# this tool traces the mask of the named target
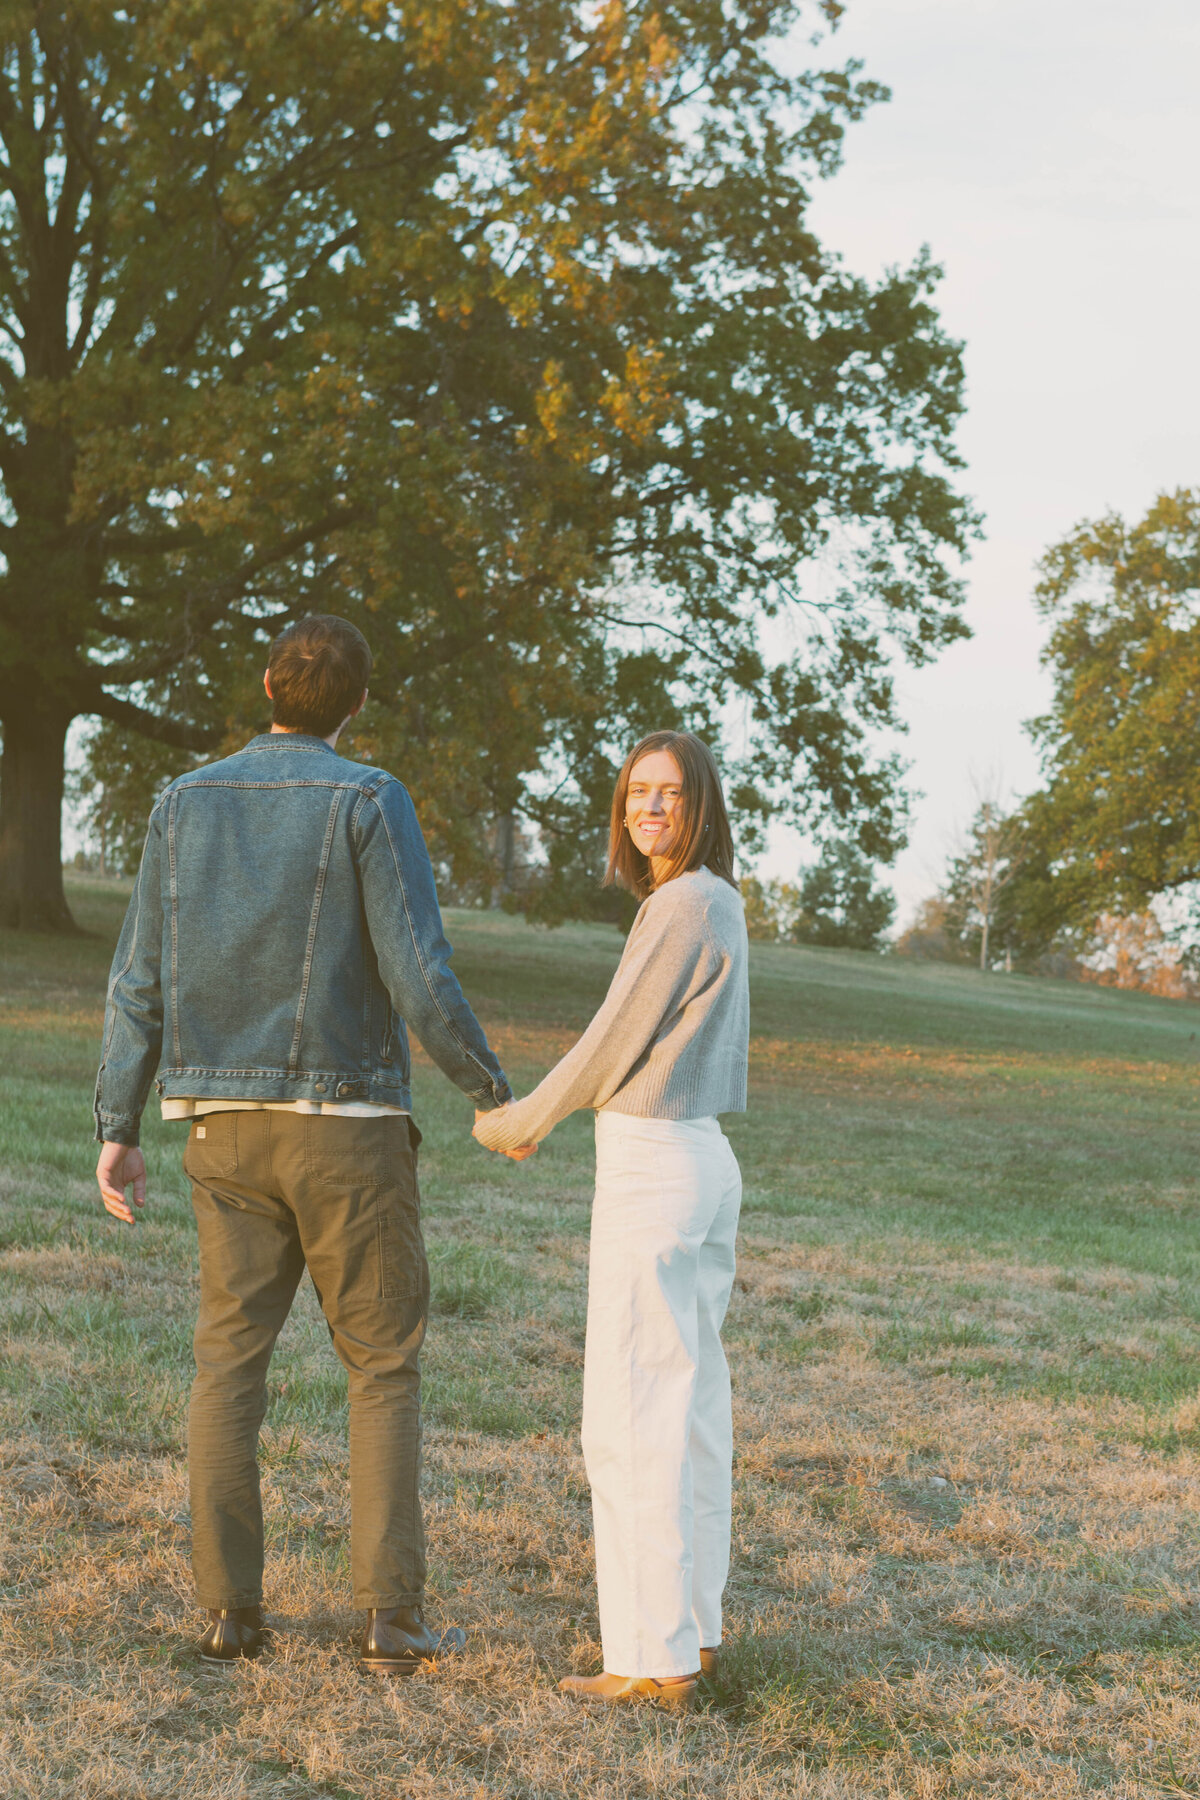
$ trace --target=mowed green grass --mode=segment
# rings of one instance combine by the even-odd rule
[[[89,937],[64,943],[0,936],[0,1571],[7,1619],[0,1654],[0,1789],[15,1796],[179,1797],[674,1796],[1142,1796],[1199,1793],[1200,1193],[1196,1170],[1200,1006],[840,952],[754,947],[752,1109],[725,1122],[746,1176],[738,1281],[726,1331],[736,1404],[735,1537],[724,1665],[699,1714],[680,1723],[637,1708],[597,1717],[556,1696],[557,1674],[600,1666],[586,1484],[577,1445],[592,1156],[589,1118],[570,1120],[522,1167],[489,1157],[469,1140],[470,1105],[423,1061],[415,1085],[434,1302],[426,1364],[431,1610],[471,1628],[467,1657],[403,1685],[374,1684],[355,1670],[349,1600],[344,1383],[307,1283],[277,1351],[263,1458],[276,1650],[260,1664],[223,1673],[197,1663],[188,1567],[184,1433],[196,1254],[178,1128],[147,1122],[151,1201],[136,1229],[108,1222],[95,1201],[90,1111],[105,975],[125,896],[116,885],[78,883],[71,896]],[[607,927],[540,932],[500,915],[449,914],[459,975],[519,1089],[533,1082],[583,1026],[604,992],[622,943]]]

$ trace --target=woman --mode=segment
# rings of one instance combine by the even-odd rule
[[[747,940],[742,903],[733,874],[733,844],[717,768],[709,749],[692,734],[663,731],[647,736],[627,758],[614,793],[607,881],[625,886],[643,900],[605,1002],[578,1043],[528,1097],[478,1118],[474,1135],[491,1149],[509,1151],[535,1144],[577,1108],[596,1111],[597,1174],[591,1237],[582,1440],[592,1493],[604,1674],[561,1681],[566,1693],[603,1702],[644,1697],[672,1706],[692,1705],[698,1674],[715,1670],[729,1552],[732,1442],[729,1375],[719,1336],[732,1285],[742,1179],[715,1114],[745,1109],[748,1042]]]

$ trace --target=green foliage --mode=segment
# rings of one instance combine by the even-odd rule
[[[748,935],[752,940],[775,941],[787,937],[799,903],[799,890],[793,885],[777,881],[762,881],[755,877],[744,876],[739,883],[744,903]]]
[[[1004,898],[1020,872],[1028,850],[1024,822],[1017,814],[1006,813],[995,798],[982,797],[965,835],[960,853],[951,860],[944,892],[947,904],[946,921],[967,953],[986,970],[1002,944],[1011,960],[1015,915],[1012,909],[1004,909]]]
[[[145,838],[147,819],[161,791],[174,777],[197,763],[196,755],[145,737],[104,720],[90,734],[83,751],[82,765],[68,783],[68,798],[73,803],[78,823],[86,830],[97,851],[101,873],[130,874],[136,870]]]
[[[969,953],[960,936],[960,923],[945,893],[938,891],[920,904],[913,921],[897,939],[894,947],[896,954],[919,961],[960,963],[967,960]]]
[[[798,0],[707,0],[646,10],[498,0],[196,0],[115,8],[99,0],[33,7],[0,5],[0,468],[8,520],[0,606],[0,715],[10,749],[83,712],[183,750],[214,752],[263,723],[260,668],[266,635],[305,610],[336,610],[361,624],[379,654],[371,703],[353,743],[410,782],[439,857],[473,880],[490,823],[517,810],[578,845],[631,729],[679,721],[707,728],[737,694],[753,729],[744,763],[728,772],[746,819],[778,806],[808,820],[831,816],[873,856],[888,855],[902,828],[896,760],[873,755],[869,735],[893,718],[892,660],[925,661],[963,632],[955,567],[975,520],[954,487],[963,366],[930,301],[939,271],[925,258],[872,284],[849,273],[807,227],[810,187],[837,167],[845,128],[885,94],[855,66],[798,65],[794,47],[841,8]],[[769,667],[760,648],[761,620],[788,607],[810,624],[796,657]],[[820,604],[806,600],[805,564],[838,544],[841,577]],[[24,749],[6,774],[6,794],[26,779]]]
[[[1195,751],[1200,725],[1200,488],[1160,495],[1143,519],[1131,527],[1115,514],[1081,524],[1043,557],[1037,599],[1051,631],[1043,657],[1055,677],[1052,708],[1032,726],[1043,757],[1045,787],[1029,805],[1030,828],[1053,873],[1054,908],[1060,920],[1085,927],[1103,911],[1140,912],[1152,897],[1200,880],[1200,766]]]
[[[1062,885],[1054,849],[1044,834],[1039,814],[1039,795],[1025,801],[1004,823],[1005,879],[994,896],[990,936],[993,966],[1002,959],[1005,966],[1039,974],[1076,978],[1080,973],[1080,957],[1085,953],[1094,920],[1082,925],[1064,913]],[[981,934],[977,925],[963,935],[969,953],[976,958],[981,948]]]
[[[1187,890],[1200,876],[1200,790],[1188,741],[1195,732],[1200,652],[1200,490],[1160,496],[1144,519],[1130,528],[1116,514],[1082,524],[1045,554],[1037,600],[1052,629],[1043,655],[1055,678],[1053,706],[1032,728],[1042,752],[1046,786],[1007,816],[985,803],[973,823],[965,851],[952,865],[944,894],[949,935],[977,958],[1031,970],[1109,980],[1114,958],[1121,986],[1143,984],[1168,993],[1188,987],[1167,935],[1145,909],[1152,898],[1172,890]]]
[[[825,846],[817,863],[803,874],[795,913],[788,925],[788,936],[800,943],[866,950],[878,949],[893,920],[896,902],[890,891],[876,885],[871,861],[851,842],[834,842]]]
[[[551,839],[548,860],[534,871],[510,910],[521,910],[532,922],[553,927],[573,918],[610,922],[627,935],[636,915],[638,903],[633,895],[620,888],[600,886],[599,873],[605,866],[607,834],[564,831]]]
[[[749,936],[755,941],[776,941],[871,950],[878,949],[894,917],[895,899],[888,890],[875,885],[873,865],[852,843],[836,842],[825,846],[816,865],[802,872],[799,885],[747,876],[740,881]]]
[[[943,886],[923,903],[914,921],[896,941],[896,953],[925,961],[971,962],[980,968],[1077,977],[1086,937],[1063,919],[1052,859],[1038,832],[1031,801],[1007,812],[995,798],[982,798],[965,832],[958,854],[951,859]]]

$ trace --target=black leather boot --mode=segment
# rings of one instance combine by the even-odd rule
[[[402,1676],[412,1675],[423,1662],[432,1662],[435,1658],[460,1652],[466,1647],[466,1633],[461,1627],[449,1627],[437,1634],[424,1621],[421,1607],[402,1607],[369,1610],[360,1651],[362,1667],[373,1673]]]
[[[238,1659],[254,1659],[260,1655],[269,1632],[264,1620],[261,1605],[240,1608],[209,1610],[210,1625],[200,1640],[199,1652],[202,1659],[211,1663],[227,1664]]]

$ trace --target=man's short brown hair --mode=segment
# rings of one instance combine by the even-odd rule
[[[285,628],[273,641],[267,662],[275,725],[326,738],[345,721],[360,703],[369,679],[372,663],[371,652],[361,632],[350,622],[334,615],[310,615]]]

